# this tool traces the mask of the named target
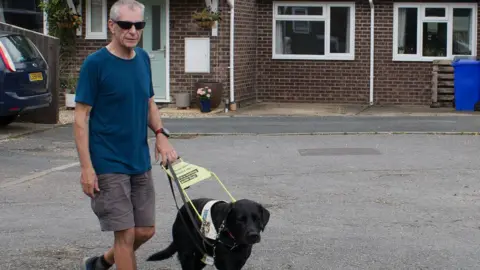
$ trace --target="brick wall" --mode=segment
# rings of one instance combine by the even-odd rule
[[[218,26],[218,36],[212,36],[212,31],[200,28],[195,24],[191,18],[192,13],[196,10],[201,10],[205,5],[205,0],[176,0],[170,2],[170,62],[171,94],[182,92],[188,92],[192,93],[192,102],[196,97],[196,90],[193,85],[197,82],[219,82],[223,84],[223,97],[228,97],[229,89],[229,28],[230,30],[229,8],[225,1],[219,1],[219,9],[222,14],[222,20]],[[185,61],[184,47],[186,37],[210,37],[210,43],[211,49],[210,53],[211,61],[211,73],[207,74],[199,74],[185,73]],[[172,99],[174,103],[174,95]]]
[[[257,88],[259,100],[279,102],[309,102],[332,103],[346,102],[351,103],[367,103],[369,96],[369,30],[369,8],[368,1],[356,0],[355,60],[351,61],[301,60],[282,60],[272,59],[272,0],[259,0],[257,52]]]
[[[257,58],[256,54],[257,50],[257,15],[258,17],[257,10],[256,0],[244,0],[235,2],[235,27],[234,32],[235,40],[234,44],[235,66],[234,74],[235,82],[235,99],[239,106],[256,101],[256,91],[257,87],[256,82],[256,66]]]
[[[408,104],[427,105],[431,104],[431,98],[432,62],[410,62],[392,61],[392,55],[393,41],[392,37],[393,29],[393,3],[403,1],[383,0],[376,3],[375,8],[375,99],[376,104]],[[431,1],[421,1],[424,2],[479,2],[477,1]],[[477,45],[477,54],[480,52]],[[477,28],[477,38],[479,33]]]
[[[171,75],[171,93],[188,92],[194,93],[191,97],[195,97],[194,82],[210,81],[221,82],[223,86],[223,98],[229,98],[230,92],[230,21],[230,9],[225,0],[219,0],[219,9],[222,14],[222,20],[219,24],[218,36],[212,36],[211,31],[199,28],[191,19],[191,15],[195,10],[203,8],[205,4],[204,0],[181,0],[171,1],[170,16],[170,37],[171,59],[170,63]],[[236,1],[235,10],[235,41],[234,45],[235,55],[235,102],[240,103],[250,103],[256,99],[255,74],[257,32],[256,19],[256,5],[255,0]],[[186,37],[211,37],[211,74],[185,74],[184,69],[184,41]]]
[[[384,1],[375,4],[375,60],[374,99],[376,104],[410,104],[425,105],[431,103],[431,94],[432,62],[410,62],[392,61],[393,35],[393,1]]]
[[[175,93],[186,92],[191,92],[192,102],[196,100],[196,90],[193,85],[197,82],[219,82],[223,84],[223,97],[229,97],[229,53],[230,13],[229,8],[225,1],[220,1],[219,9],[222,13],[223,20],[219,25],[218,36],[215,37],[211,35],[211,30],[206,30],[199,27],[192,21],[191,16],[195,10],[199,10],[205,6],[204,0],[178,0],[174,1],[170,1],[170,93],[173,104],[175,101]],[[211,73],[207,74],[197,74],[185,73],[184,64],[184,43],[186,37],[210,37],[211,43]],[[77,51],[74,56],[65,60],[66,68],[61,72],[65,75],[72,74],[78,76],[79,68],[86,57],[93,52],[106,45],[110,42],[110,32],[107,40],[85,40],[85,23],[83,26],[82,36],[77,38]],[[109,11],[115,0],[108,0],[107,3]],[[85,19],[85,1],[83,1],[82,14]],[[62,93],[62,103],[64,93]]]
[[[355,61],[309,60],[272,60],[272,0],[245,0],[236,2],[235,13],[235,98],[238,103],[258,100],[280,102],[356,103],[367,104],[369,100],[370,30],[370,8],[367,0],[355,0],[356,7],[355,34]],[[223,20],[219,25],[219,35],[215,37],[211,36],[211,31],[199,28],[191,19],[192,11],[204,7],[204,0],[170,0],[170,76],[171,84],[170,93],[174,103],[174,93],[183,92],[192,92],[192,102],[195,98],[194,82],[214,81],[223,83],[223,97],[229,97],[229,56],[230,12],[225,0],[221,0],[220,4]],[[393,0],[375,0],[375,62],[374,99],[376,104],[429,104],[431,95],[431,76],[432,64],[428,62],[392,62]],[[184,69],[184,41],[185,37],[211,37],[211,62],[212,72],[208,74],[185,74]],[[63,70],[62,74],[78,74],[79,67],[87,55],[107,44],[110,40],[84,40],[85,25],[81,36],[77,41],[78,52],[70,61],[70,67]],[[108,0],[108,10],[114,1]],[[480,27],[477,36],[480,43]],[[85,17],[85,6],[82,10]]]
[[[258,99],[265,101],[288,102],[351,103],[368,103],[369,99],[370,53],[370,8],[367,0],[356,0],[355,45],[355,61],[309,60],[272,60],[272,0],[259,0],[257,66],[257,83]],[[393,0],[375,0],[375,61],[374,100],[376,104],[399,104],[426,105],[431,103],[431,94],[432,62],[406,62],[392,61],[393,33]],[[480,41],[480,34],[476,35]]]
[[[403,104],[426,105],[431,104],[432,62],[412,62],[392,61],[393,36],[393,3],[403,1],[383,0],[381,1],[376,1],[375,10],[375,62],[374,99],[376,104]],[[478,2],[476,1],[422,1],[425,2]],[[477,54],[480,52],[477,45]],[[479,33],[477,28],[477,38]],[[369,24],[364,27],[369,27]]]

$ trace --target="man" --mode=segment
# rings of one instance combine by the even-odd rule
[[[140,39],[144,25],[144,6],[133,0],[119,0],[111,8],[108,26],[113,38],[108,45],[88,56],[81,67],[76,96],[76,102],[74,131],[76,143],[81,165],[81,183],[85,194],[91,197],[91,208],[98,218],[102,231],[114,231],[114,246],[102,255],[84,259],[83,269],[90,270],[108,269],[115,263],[119,270],[136,270],[135,251],[155,234],[155,194],[151,171],[151,163],[147,138],[148,127],[156,133],[155,154],[157,162],[160,154],[164,165],[167,159],[173,162],[178,157],[168,140],[168,131],[164,128],[157,108],[153,98],[153,90],[151,74],[150,59],[146,52],[136,46]]]

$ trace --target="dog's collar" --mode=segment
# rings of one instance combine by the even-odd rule
[[[226,216],[219,229],[219,232],[216,241],[227,247],[231,250],[232,250],[238,246],[236,242],[236,240],[232,233],[231,233],[225,225],[226,220]],[[225,232],[228,237],[224,240],[219,237],[222,235],[222,232]]]
[[[235,238],[229,230],[226,230],[227,234],[234,240],[235,240]]]

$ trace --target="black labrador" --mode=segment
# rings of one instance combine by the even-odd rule
[[[159,261],[167,259],[171,257],[178,252],[178,258],[180,262],[182,270],[198,270],[203,269],[206,265],[202,260],[203,254],[192,241],[190,234],[195,238],[196,243],[207,250],[207,252],[211,257],[214,251],[214,266],[219,270],[235,270],[240,269],[244,266],[251,254],[252,246],[260,242],[261,238],[260,233],[263,232],[270,218],[270,212],[260,204],[254,201],[246,199],[242,199],[234,203],[220,202],[212,206],[211,211],[211,215],[215,228],[220,234],[218,240],[219,240],[214,249],[208,245],[203,245],[203,240],[193,225],[186,210],[185,205],[181,207],[180,211],[177,215],[174,223],[172,229],[173,242],[165,249],[150,256],[146,261]],[[205,204],[212,199],[200,198],[200,199],[191,200],[200,214]],[[194,210],[189,203],[190,211],[196,217]],[[187,225],[185,226],[180,214],[181,212]],[[220,231],[220,227],[224,221],[224,229]],[[200,222],[197,218],[198,228],[201,226]]]

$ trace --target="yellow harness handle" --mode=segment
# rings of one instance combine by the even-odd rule
[[[225,191],[230,198],[231,198],[232,202],[236,202],[235,198],[230,193],[225,186],[220,180],[216,174],[209,170],[205,168],[192,164],[184,162],[183,160],[179,158],[177,162],[174,163],[177,164],[185,163],[186,164],[184,168],[188,166],[189,165],[193,165],[193,168],[197,170],[203,170],[207,172],[217,180],[221,186]],[[200,221],[202,222],[204,221],[202,217],[196,208],[193,204],[190,198],[186,192],[184,187],[180,182],[180,187],[181,191],[188,201],[194,210]],[[160,163],[161,166],[165,173],[175,180],[176,179],[172,176],[170,171],[169,171]],[[203,179],[197,181],[190,184],[192,185],[199,182],[205,180]],[[176,172],[174,168],[174,165],[172,163],[172,171]]]

